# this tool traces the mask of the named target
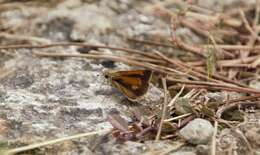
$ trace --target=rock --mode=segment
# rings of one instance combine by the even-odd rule
[[[199,118],[195,119],[189,123],[183,128],[180,131],[180,135],[186,140],[190,143],[193,144],[206,144],[210,139],[212,137],[214,128],[213,127],[209,121],[202,119]]]

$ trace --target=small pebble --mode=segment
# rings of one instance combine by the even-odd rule
[[[213,134],[214,129],[210,122],[206,120],[199,118],[197,118],[190,122],[184,127],[180,130],[180,135],[186,140],[190,143],[193,144],[206,144],[211,138]]]

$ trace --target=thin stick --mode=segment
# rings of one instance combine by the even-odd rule
[[[240,9],[239,11],[240,17],[241,17],[243,22],[244,22],[246,28],[250,33],[250,38],[248,42],[247,43],[248,46],[252,46],[253,47],[255,43],[258,38],[258,35],[260,31],[259,29],[253,30],[251,26],[250,26],[248,21],[245,16],[244,12]],[[246,57],[248,56],[251,51],[249,50],[244,52],[243,52],[241,56]]]
[[[169,44],[153,41],[149,40],[145,40],[133,38],[126,38],[130,41],[137,42],[150,45],[156,46],[160,46],[173,48],[177,48],[177,47],[171,44]]]
[[[211,150],[211,155],[216,155],[216,138],[218,126],[218,123],[215,119],[214,126],[214,132],[212,137]]]
[[[209,32],[200,28],[200,24],[198,27],[196,24],[193,24],[197,21],[190,22],[187,20],[183,19],[179,21],[181,22],[180,23],[184,26],[190,29],[201,36],[204,36],[202,37],[208,38],[209,36]]]
[[[258,94],[254,96],[248,96],[235,99],[225,101],[224,103],[227,104],[231,104],[232,103],[244,101],[248,100],[252,100],[255,99],[260,98],[260,94]]]
[[[174,82],[187,84],[192,85],[201,85],[199,86],[203,85],[207,86],[220,87],[233,89],[237,89],[237,91],[250,92],[254,92],[259,94],[260,92],[260,91],[257,90],[252,88],[247,88],[235,86],[228,84],[222,84],[209,82],[197,81],[183,80],[171,78],[170,77],[166,79],[169,81],[170,81]]]
[[[234,88],[215,86],[199,85],[186,85],[187,90],[188,89],[192,89],[194,88],[201,89],[216,90],[220,91],[221,90],[228,91],[232,91],[242,93],[249,93],[247,94],[253,93],[258,95],[260,92],[260,91],[248,90]],[[168,89],[172,89],[177,90],[181,88],[180,86],[172,86]]]
[[[221,118],[222,114],[226,111],[235,107],[239,105],[246,105],[249,103],[245,102],[233,102],[235,103],[228,104],[222,105],[224,106],[219,107],[216,113],[216,116],[219,120]],[[256,105],[260,105],[259,102],[256,102]]]
[[[173,99],[172,99],[168,105],[169,107],[173,106],[175,102],[179,97],[183,91],[185,87],[185,85],[183,85],[181,89],[178,93],[178,95],[177,93]]]
[[[204,14],[211,14],[211,15],[215,13],[214,11],[209,9],[205,8],[192,4],[187,4],[189,9],[190,10],[196,12],[200,12]]]
[[[253,23],[253,27],[255,30],[259,22],[259,17],[260,9],[260,5],[259,7],[260,1],[258,0],[256,0],[256,6],[255,13],[255,17]]]
[[[163,122],[171,122],[172,121],[181,119],[191,115],[193,113],[188,113],[186,114],[185,114],[171,118],[163,120],[165,121]]]
[[[125,60],[126,59],[130,59],[138,61],[142,61],[152,63],[160,64],[164,64],[166,63],[165,61],[152,58],[145,57],[135,56],[137,55],[130,56],[124,55]],[[107,55],[99,52],[94,51],[92,52],[91,53],[91,54],[100,55]],[[108,56],[110,56],[109,54]]]
[[[244,45],[231,45],[221,44],[217,44],[216,47],[219,48],[226,50],[233,50],[231,51],[230,52],[238,50],[256,50],[256,52],[260,52],[259,49],[260,51],[260,46],[253,46],[255,47]],[[149,40],[145,40],[133,38],[126,38],[131,41],[138,42],[145,44],[153,45],[156,46],[160,46],[173,48],[177,48],[177,47],[171,44],[163,43]],[[207,48],[214,48],[214,45],[208,44],[206,45],[199,45],[199,47],[204,49]]]
[[[175,76],[177,75],[173,73],[176,73],[181,75],[185,75],[194,79],[196,79],[197,78],[193,76],[188,74],[189,73],[184,73],[175,69],[159,65],[137,61],[130,59],[126,59],[123,57],[116,56],[112,55],[107,55],[85,54],[63,54],[53,53],[39,52],[35,52],[34,55],[41,57],[62,57],[66,58],[73,57],[83,58],[94,59],[102,59],[121,62],[128,64],[146,68],[152,70],[165,74],[172,75],[170,76]]]
[[[166,78],[163,77],[162,80],[162,82],[164,90],[164,101],[162,113],[161,120],[158,130],[155,141],[159,141],[162,129],[162,128],[166,114],[167,107],[167,103],[168,99],[167,100],[168,93],[166,81]]]
[[[260,1],[258,0],[256,0],[256,3],[255,16],[253,24],[253,28],[255,31],[259,31],[257,27],[259,22],[259,14],[260,10],[259,5]],[[259,58],[252,63],[251,66],[253,67],[257,67],[260,63],[260,55]]]
[[[217,48],[219,48],[227,50],[233,50],[229,52],[235,51],[234,52],[237,50],[257,50],[254,52],[260,52],[259,49],[260,51],[260,46],[256,46],[258,45],[251,47],[253,46],[243,45],[235,45],[221,44],[217,44]],[[156,46],[160,46],[174,48],[178,48],[172,44],[163,43],[149,40],[144,40],[133,38],[128,38],[128,40],[136,42],[140,42],[140,43],[152,45]],[[197,46],[204,49],[207,48],[214,48],[214,45],[208,44],[206,45],[199,45]]]
[[[231,83],[238,86],[245,87],[243,84],[240,83],[237,83],[238,82],[233,81],[226,78],[215,74],[212,75],[212,78],[209,78],[206,76],[206,73],[204,71],[200,71],[194,68],[186,65],[187,65],[179,61],[175,61],[175,60],[171,59],[164,55],[165,55],[158,51],[155,51],[156,54],[159,55],[160,57],[163,58],[165,61],[172,63],[173,65],[176,65],[177,67],[180,67],[181,69],[184,69],[187,70],[187,69],[190,69],[190,72],[193,73],[194,76],[196,76],[205,80],[208,80],[213,82],[216,82],[216,83],[226,83],[226,82]],[[215,78],[215,79],[212,79],[212,78]],[[216,79],[219,79],[219,80],[216,80]],[[221,80],[220,82],[219,80]]]
[[[245,14],[240,8],[239,13],[242,20],[245,25],[245,27],[248,31],[248,33],[249,31],[251,35],[256,35],[254,31],[250,25],[247,19],[246,18]]]
[[[218,60],[217,65],[217,66],[222,67],[232,67],[234,64],[234,66],[237,65],[247,64],[256,60],[258,60],[256,59],[260,56],[257,55],[255,56],[250,56],[245,58],[231,59],[222,60]],[[196,61],[192,62],[188,62],[187,64],[193,66],[201,66],[205,64],[205,62],[201,61]]]
[[[200,56],[204,58],[205,58],[205,56],[202,52],[201,48],[195,47],[185,43],[179,38],[176,36],[175,32],[177,29],[177,25],[179,24],[178,21],[178,17],[176,17],[172,16],[171,21],[171,35],[172,43],[176,46],[180,48],[195,54]]]
[[[149,53],[146,53],[142,51],[128,48],[121,48],[109,46],[103,45],[96,45],[83,43],[65,42],[61,42],[59,43],[48,44],[40,45],[32,45],[28,44],[14,45],[2,45],[1,44],[0,49],[17,49],[24,48],[31,49],[36,48],[34,49],[47,48],[61,46],[79,46],[83,47],[98,48],[102,48],[116,50],[123,51],[125,52],[138,54],[154,58],[158,58],[153,55]]]
[[[62,142],[74,139],[85,137],[98,134],[103,134],[108,133],[112,130],[110,129],[103,129],[103,130],[91,132],[79,134],[71,136],[60,138],[56,139],[43,142],[39,143],[33,144],[26,146],[13,149],[12,149],[8,151],[7,152],[8,155],[19,153],[25,151],[31,150],[36,148],[43,147],[49,145],[51,145]]]
[[[215,82],[222,82],[214,79],[208,79],[208,77],[203,74],[199,73],[195,71],[194,72],[194,68],[189,67],[179,61],[174,60],[169,58],[160,52],[159,51],[155,51],[156,54],[166,61],[172,64],[177,66],[178,67],[183,70],[183,69],[185,70],[189,70],[190,74],[203,79],[206,80],[212,81]]]

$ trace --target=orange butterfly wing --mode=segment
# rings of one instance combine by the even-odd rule
[[[147,91],[149,86],[149,82],[151,78],[152,72],[148,70],[137,70],[133,71],[121,71],[117,72],[113,75],[111,79],[114,86],[121,92],[131,100],[134,100],[144,95]]]

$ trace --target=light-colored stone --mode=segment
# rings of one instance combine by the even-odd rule
[[[210,122],[206,120],[198,118],[190,122],[184,127],[180,130],[180,133],[181,137],[182,137],[190,143],[193,144],[205,144],[209,141],[213,134],[214,129]]]

